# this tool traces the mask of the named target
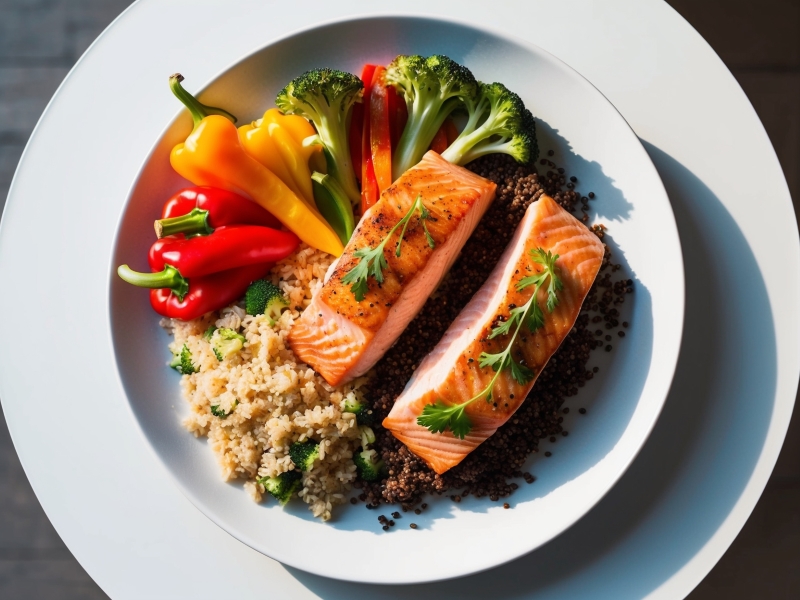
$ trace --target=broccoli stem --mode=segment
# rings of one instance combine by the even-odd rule
[[[409,120],[401,135],[394,153],[392,163],[392,176],[395,181],[404,173],[419,162],[427,151],[435,135],[446,119],[459,104],[455,101],[449,101],[434,108],[440,112],[432,114],[433,110],[429,105],[423,111],[424,102],[416,99],[409,109]]]
[[[323,146],[327,165],[328,174],[339,183],[340,187],[349,199],[352,205],[356,205],[360,203],[361,197],[354,171],[354,167],[351,163],[347,132],[349,124],[345,130],[344,144],[341,145],[332,140],[328,140]]]
[[[348,196],[338,181],[330,174],[324,174],[314,171],[311,177],[314,184],[315,201],[318,209],[329,224],[333,227],[343,244],[347,244],[353,232],[355,225],[352,205]]]
[[[135,286],[153,289],[171,289],[181,302],[189,290],[189,286],[188,282],[180,273],[176,268],[170,265],[166,265],[163,271],[156,273],[143,273],[132,270],[126,265],[121,265],[117,271],[119,276],[125,281]]]
[[[208,211],[201,209],[195,208],[187,214],[175,217],[157,220],[155,222],[155,228],[156,234],[159,239],[166,236],[182,233],[189,235],[196,234],[207,235],[212,234],[214,230],[208,223]]]
[[[219,115],[224,117],[236,124],[237,118],[229,112],[223,109],[203,104],[197,100],[194,96],[184,89],[180,83],[185,79],[180,73],[175,73],[169,77],[169,82],[170,88],[173,93],[184,105],[189,111],[193,120],[193,127],[196,128],[203,119],[210,115]]]

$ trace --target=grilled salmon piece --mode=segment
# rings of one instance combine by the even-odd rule
[[[515,413],[533,387],[536,378],[571,330],[602,263],[604,252],[602,243],[589,229],[547,196],[542,196],[538,201],[530,205],[512,240],[488,279],[451,325],[435,349],[422,361],[382,425],[440,475],[461,462],[468,454],[489,437]],[[539,290],[538,301],[544,316],[543,326],[531,333],[523,325],[511,356],[533,371],[533,379],[526,384],[516,382],[508,369],[501,371],[494,385],[490,403],[482,397],[470,403],[465,410],[471,424],[469,432],[461,440],[448,430],[442,433],[434,433],[417,422],[425,407],[438,401],[450,406],[468,401],[485,389],[495,375],[492,367],[479,367],[481,353],[501,353],[508,345],[511,334],[487,339],[495,324],[508,319],[512,307],[525,305],[535,288],[531,287],[518,291],[516,287],[522,277],[542,273],[543,267],[533,259],[531,251],[539,248],[560,255],[555,263],[563,288],[557,292],[558,303],[552,313],[545,308],[546,291]]]
[[[338,262],[334,266],[322,288],[294,325],[288,337],[293,352],[334,386],[345,383],[367,372],[384,354],[418,312],[449,269],[494,197],[496,185],[464,168],[449,163],[430,150],[417,165],[410,169],[382,194],[380,200],[365,213]],[[363,259],[354,255],[358,249],[377,247],[392,228],[409,212],[419,196],[430,215],[422,224],[418,210],[409,221],[403,237],[400,257],[395,255],[402,228],[394,232],[383,250],[387,265],[383,272],[384,280],[380,284],[372,277],[367,278],[368,288],[362,301],[357,300],[349,283],[341,282],[345,275]],[[425,228],[435,244],[431,249]]]

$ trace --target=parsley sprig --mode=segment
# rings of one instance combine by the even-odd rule
[[[362,301],[368,289],[367,279],[371,275],[378,283],[382,283],[384,279],[383,272],[388,266],[384,253],[385,245],[397,229],[402,226],[402,228],[395,252],[395,256],[400,257],[402,242],[411,217],[417,212],[425,234],[427,242],[430,248],[436,247],[434,241],[427,228],[426,222],[430,217],[430,213],[423,204],[421,194],[416,199],[406,214],[389,232],[375,248],[367,246],[354,251],[354,256],[361,260],[342,277],[342,283],[351,285],[351,289],[357,301]]]
[[[544,267],[540,273],[522,278],[516,286],[518,292],[535,285],[532,295],[525,305],[511,308],[508,319],[492,329],[488,338],[493,339],[502,335],[512,335],[502,352],[492,354],[484,352],[479,357],[480,368],[490,367],[496,372],[487,386],[477,394],[465,402],[448,406],[440,399],[425,406],[421,414],[417,419],[417,423],[433,433],[442,433],[448,430],[461,440],[471,431],[472,423],[465,411],[467,407],[478,399],[485,398],[488,403],[492,401],[493,388],[502,371],[510,370],[512,378],[522,386],[528,383],[536,376],[532,369],[514,360],[511,352],[523,325],[532,333],[544,325],[544,314],[537,300],[539,292],[547,283],[547,293],[546,308],[551,313],[558,304],[557,292],[563,288],[555,263],[559,256],[539,248],[530,251],[534,262]]]

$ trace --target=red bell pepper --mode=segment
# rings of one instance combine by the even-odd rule
[[[459,133],[452,120],[448,116],[445,120],[440,128],[435,135],[429,148],[440,154],[442,154],[452,143],[458,137]]]
[[[459,135],[459,132],[454,123],[452,119],[448,117],[445,120],[442,127],[445,131],[447,142],[448,147],[452,144]]]
[[[361,171],[362,200],[361,205],[361,211],[362,215],[377,201],[379,194],[374,172],[372,166],[369,110],[372,84],[376,65],[367,64],[363,67],[361,78],[364,84],[362,105],[364,109],[363,124],[362,130],[361,161],[360,165]]]
[[[367,156],[365,163],[365,178],[362,184],[362,196],[361,213],[362,215],[379,200],[380,194],[378,184],[374,170],[371,156]]]
[[[169,288],[152,289],[150,293],[150,301],[153,308],[159,315],[186,321],[195,319],[211,311],[220,309],[243,297],[250,283],[266,276],[273,265],[266,263],[229,270],[202,277],[194,278],[186,282],[186,290],[182,295]]]
[[[448,146],[447,141],[447,136],[443,125],[436,133],[432,141],[430,146],[430,150],[432,150],[439,154],[445,151]]]
[[[389,92],[390,133],[391,141],[391,147],[393,153],[405,128],[408,118],[407,107],[404,98],[395,91],[391,86]]]
[[[379,190],[381,193],[392,184],[392,178],[389,97],[390,90],[386,87],[384,76],[386,71],[384,67],[380,66],[375,69],[370,92],[369,114],[370,118],[370,143],[372,163]]]
[[[174,267],[186,278],[193,278],[248,265],[279,261],[295,251],[299,243],[299,239],[294,233],[250,225],[241,225],[219,228],[212,235],[187,238],[180,236],[172,236],[158,240],[152,246],[148,257],[150,266],[154,272],[163,270],[167,265]]]
[[[183,189],[171,197],[163,206],[161,219],[155,222],[156,233],[159,238],[179,233],[208,235],[217,228],[232,225],[258,225],[267,227],[280,228],[281,224],[273,215],[251,200],[227,190],[201,186]]]

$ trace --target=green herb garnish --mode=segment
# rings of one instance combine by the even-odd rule
[[[371,275],[378,283],[382,283],[384,279],[383,272],[388,266],[384,253],[385,245],[397,229],[402,225],[402,229],[395,252],[395,256],[400,257],[401,253],[401,246],[409,221],[415,212],[420,211],[419,219],[422,225],[429,247],[434,249],[435,243],[427,228],[425,221],[430,218],[430,213],[423,204],[421,195],[420,194],[405,215],[389,232],[375,248],[367,246],[354,251],[354,256],[361,260],[342,277],[342,283],[351,285],[351,290],[358,302],[362,301],[365,297],[368,287],[367,279]]]
[[[531,251],[532,260],[545,268],[538,274],[522,278],[516,286],[518,292],[535,285],[531,298],[521,307],[513,307],[507,320],[492,329],[488,337],[490,339],[503,335],[511,334],[511,338],[502,352],[491,354],[484,352],[479,357],[480,368],[490,367],[496,372],[487,386],[476,395],[465,402],[448,406],[439,398],[434,403],[426,405],[416,422],[433,433],[442,433],[449,430],[459,439],[463,439],[471,431],[472,423],[465,411],[468,405],[481,398],[485,398],[487,402],[492,402],[493,387],[503,370],[510,370],[512,378],[521,385],[528,384],[536,374],[528,367],[515,361],[511,353],[515,342],[524,324],[531,333],[544,326],[544,314],[537,300],[539,292],[547,282],[547,298],[546,305],[548,312],[552,312],[558,304],[557,291],[562,289],[563,285],[556,272],[555,263],[559,256],[546,252],[541,247]]]

